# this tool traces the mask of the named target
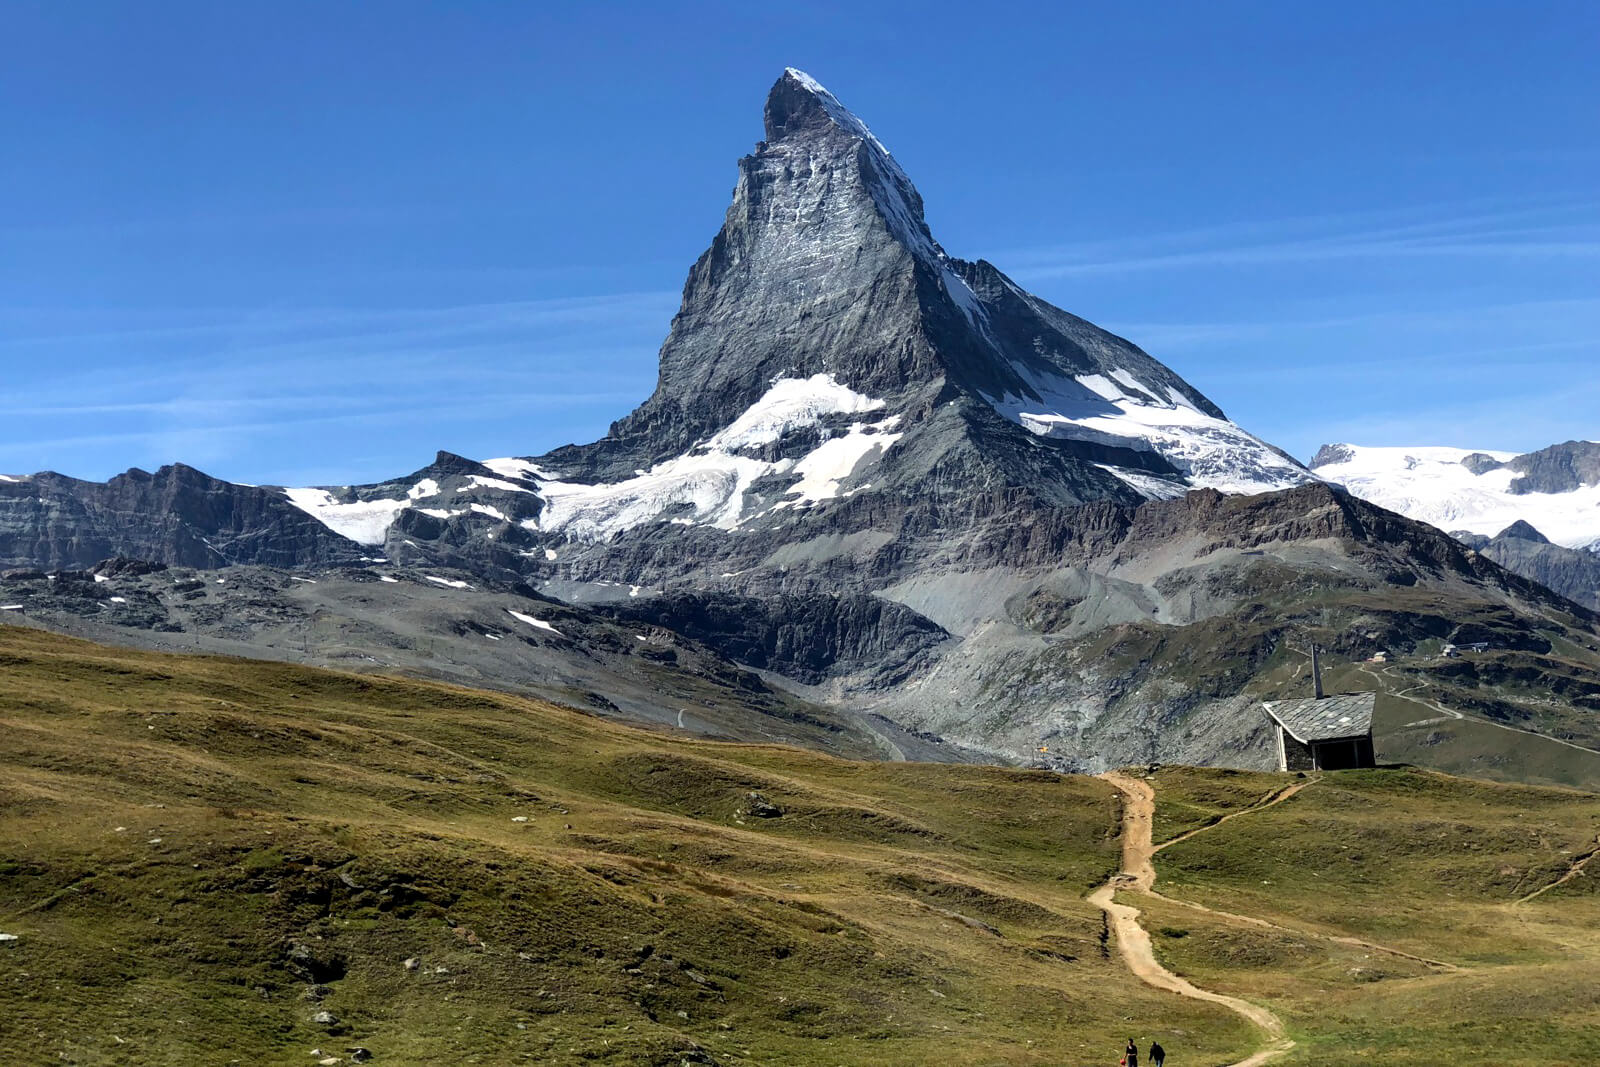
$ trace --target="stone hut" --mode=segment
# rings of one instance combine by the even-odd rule
[[[1377,693],[1326,695],[1323,691],[1318,653],[1313,649],[1313,672],[1315,695],[1311,698],[1270,701],[1263,704],[1264,711],[1276,731],[1279,771],[1317,771],[1375,767],[1375,755],[1371,732]]]

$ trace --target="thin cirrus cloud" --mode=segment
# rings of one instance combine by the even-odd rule
[[[291,479],[314,458],[325,467],[330,451],[355,458],[357,449],[394,451],[397,439],[427,439],[426,458],[454,441],[503,453],[527,454],[594,432],[642,398],[653,379],[655,345],[678,297],[666,292],[636,292],[590,297],[416,308],[157,309],[128,313],[113,309],[0,309],[0,359],[25,370],[8,378],[0,398],[0,463],[21,470],[52,468],[99,478],[131,466],[153,467],[172,461],[218,465],[222,475],[268,484]]]
[[[504,329],[537,330],[614,325],[646,318],[658,323],[661,309],[670,308],[677,295],[663,291],[613,294],[599,296],[417,308],[314,308],[190,309],[0,308],[0,323],[6,323],[10,335],[0,339],[0,350],[107,342],[167,341],[176,338],[278,338],[309,337],[321,340],[405,338],[426,339],[442,336],[479,334]],[[102,325],[88,331],[73,328],[86,321]]]
[[[1017,250],[998,258],[1010,265],[1009,273],[1023,281],[1168,270],[1188,270],[1304,263],[1370,258],[1435,256],[1510,257],[1517,256],[1600,257],[1600,226],[1589,203],[1575,200],[1500,211],[1482,211],[1406,221],[1407,212],[1387,211],[1318,215],[1186,229],[1144,236]],[[1547,219],[1543,225],[1517,225]]]
[[[1516,351],[1593,345],[1600,336],[1600,298],[1573,298],[1464,303],[1434,308],[1381,308],[1351,313],[1253,320],[1166,322],[1107,321],[1104,327],[1156,350],[1256,342],[1299,335],[1335,331],[1369,331],[1393,338],[1424,334],[1469,334],[1480,339],[1499,330],[1525,339],[1542,332],[1566,335],[1516,346]],[[1508,351],[1507,345],[1454,350],[1453,355],[1486,354]],[[1393,365],[1392,355],[1381,358],[1384,365]],[[1408,359],[1428,358],[1412,352]],[[1271,357],[1281,369],[1278,354]]]

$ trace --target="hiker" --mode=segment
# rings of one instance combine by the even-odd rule
[[[1123,1060],[1120,1062],[1126,1067],[1138,1067],[1138,1049],[1131,1036],[1128,1040]]]
[[[1163,1067],[1165,1053],[1163,1047],[1157,1042],[1153,1041],[1148,1052],[1148,1056],[1152,1067]]]

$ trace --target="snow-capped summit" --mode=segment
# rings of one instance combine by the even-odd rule
[[[950,257],[929,230],[916,186],[867,125],[810,75],[789,67],[771,89],[764,108],[764,140],[740,164],[739,181],[721,230],[693,268],[661,354],[656,392],[600,441],[531,460],[490,459],[477,474],[451,469],[442,498],[429,471],[368,491],[290,489],[290,502],[350,538],[374,546],[423,517],[483,529],[499,515],[533,536],[599,543],[652,524],[746,532],[869,493],[899,502],[946,499],[957,513],[988,492],[1016,490],[1053,505],[1176,497],[1195,487],[1250,494],[1288,488],[1313,479],[1296,461],[1235,425],[1203,394],[1136,346],[1032,296],[991,265]],[[491,473],[510,480],[524,496],[497,496],[480,483]]]
[[[1531,526],[1553,543],[1570,548],[1600,545],[1600,442],[1573,441],[1528,453],[1437,447],[1369,447],[1346,444],[1324,445],[1311,462],[1312,471],[1326,480],[1341,484],[1354,494],[1386,508],[1443,529],[1493,537],[1520,522]]]
[[[1216,404],[1138,347],[1030,295],[990,264],[952,258],[928,230],[919,191],[870,128],[814,77],[790,67],[770,90],[764,110],[765,139],[740,164],[740,178],[720,233],[692,269],[662,354],[656,392],[596,446],[562,450],[539,461],[571,483],[616,485],[657,469],[680,470],[699,448],[758,406],[777,383],[827,380],[876,401],[906,441],[897,449],[864,450],[888,469],[851,471],[840,481],[904,486],[933,457],[972,453],[965,466],[975,482],[1020,485],[1059,502],[1166,497],[1204,486],[1245,493],[1291,487],[1312,479],[1300,464],[1230,422]],[[770,442],[768,462],[801,461],[819,442],[810,438]],[[697,515],[758,514],[767,506],[754,500],[745,508],[694,509]],[[718,484],[747,492],[757,482],[723,475]],[[843,422],[820,427],[823,440],[849,430]]]
[[[715,556],[743,556],[755,534],[790,541],[824,535],[865,547],[895,536],[896,523],[936,541],[998,511],[1067,507],[1101,501],[1132,504],[1207,487],[1244,495],[1287,488],[1315,480],[1300,464],[1231,422],[1214,402],[1137,346],[1031,295],[989,263],[951,257],[929,231],[918,189],[871,129],[815,78],[789,67],[771,88],[764,105],[764,139],[739,164],[739,180],[719,233],[692,268],[660,357],[657,389],[602,440],[527,459],[470,460],[445,453],[423,470],[378,485],[271,489],[263,504],[297,528],[308,516],[350,543],[399,555],[447,547],[452,557],[492,558],[499,566],[536,572],[567,544],[607,545],[624,538],[695,542],[681,566],[689,571]],[[647,549],[653,566],[683,550]]]

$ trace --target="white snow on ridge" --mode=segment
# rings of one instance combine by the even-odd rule
[[[987,337],[990,335],[988,311],[971,287],[954,271],[947,266],[941,266],[941,281],[947,293],[957,305],[974,328]]]
[[[1041,436],[1080,440],[1157,453],[1181,472],[1190,486],[1244,495],[1285,489],[1315,480],[1305,469],[1231,422],[1202,412],[1184,394],[1144,384],[1126,370],[1070,378],[1013,367],[1040,399],[1009,395],[989,401],[1001,415]],[[1111,471],[1141,492],[1151,495],[1130,473],[1120,468]],[[1161,493],[1166,494],[1172,485],[1163,481]]]
[[[665,519],[732,530],[751,516],[745,513],[745,493],[760,478],[793,471],[798,478],[775,507],[809,504],[839,496],[841,483],[863,462],[888,451],[903,435],[891,432],[899,417],[852,425],[845,434],[828,439],[803,458],[768,461],[742,453],[778,442],[794,430],[820,425],[827,417],[880,411],[886,402],[852,390],[827,373],[809,377],[779,379],[731,424],[685,453],[619,482],[596,484],[565,482],[532,463],[512,458],[486,460],[483,465],[499,474],[531,483],[534,488],[473,474],[457,494],[482,489],[535,493],[545,502],[540,518],[522,521],[524,527],[546,533],[559,532],[579,541],[604,541],[636,526]],[[381,545],[398,512],[409,507],[440,520],[472,513],[512,522],[504,511],[480,502],[456,509],[420,507],[416,502],[443,492],[436,480],[423,478],[403,499],[339,503],[327,489],[285,489],[291,502],[343,536],[368,545]]]
[[[481,465],[508,478],[527,479],[548,479],[552,476],[531,462],[510,457],[481,460]]]
[[[824,373],[805,379],[780,379],[730,425],[684,455],[665,461],[622,482],[592,485],[548,480],[538,486],[546,507],[538,520],[524,520],[523,526],[545,532],[563,532],[575,540],[605,541],[630,528],[660,519],[666,512],[688,509],[689,516],[673,515],[671,521],[733,529],[746,519],[744,494],[758,478],[795,471],[802,477],[789,493],[800,492],[800,500],[787,500],[778,507],[835,496],[839,485],[867,455],[888,450],[901,435],[867,430],[888,430],[898,419],[887,419],[868,427],[856,423],[845,436],[828,440],[800,460],[765,461],[737,453],[745,449],[775,443],[792,430],[818,424],[828,415],[861,413],[881,409],[885,402],[855,392]]]
[[[838,497],[841,482],[870,454],[879,450],[886,452],[903,434],[886,432],[900,421],[897,415],[871,426],[877,432],[869,434],[861,423],[854,424],[845,436],[827,440],[796,463],[793,469],[802,479],[789,489],[790,494],[799,494],[795,500],[786,499],[774,506],[779,509]]]
[[[828,374],[817,374],[807,379],[780,379],[774,382],[764,395],[727,427],[712,437],[703,447],[711,451],[734,451],[778,442],[789,430],[816,424],[825,416],[836,413],[861,413],[883,408],[884,401],[865,396],[841,384]]]
[[[660,463],[641,475],[616,483],[589,484],[548,481],[540,487],[546,506],[540,518],[524,520],[523,526],[545,532],[564,532],[574,539],[586,541],[608,540],[626,530],[655,520],[669,509],[692,507],[692,522],[730,530],[739,523],[745,490],[759,477],[775,469],[775,465],[751,458],[714,453],[701,456],[688,455]]]
[[[1166,479],[1138,470],[1107,464],[1094,464],[1099,468],[1112,474],[1149,499],[1174,499],[1185,494],[1186,488]]]
[[[283,490],[292,504],[311,515],[333,531],[360,544],[379,545],[384,542],[386,533],[398,512],[409,505],[409,500],[382,500],[346,503],[339,503],[326,489],[310,488],[291,488]]]
[[[469,513],[467,508],[452,509],[420,507],[417,502],[443,494],[444,490],[435,478],[422,478],[407,491],[404,498],[341,503],[328,490],[319,488],[292,488],[283,490],[290,502],[342,536],[364,545],[381,545],[400,511],[413,507],[424,514],[442,520]],[[466,484],[455,489],[458,496],[479,489],[532,493],[532,489],[508,481],[473,474]],[[470,510],[509,521],[499,510],[486,505],[472,504]],[[518,464],[518,469],[537,470],[533,465],[513,460],[493,460],[490,464]]]
[[[488,478],[478,475],[470,475],[467,488],[487,488],[513,492],[531,493],[534,491],[524,486],[500,479]]]
[[[1600,531],[1600,486],[1588,486],[1564,493],[1511,493],[1510,484],[1520,474],[1505,467],[1476,475],[1460,461],[1479,452],[1503,463],[1515,458],[1518,453],[1441,447],[1374,447],[1343,445],[1349,456],[1339,461],[1318,466],[1314,472],[1326,480],[1343,485],[1351,493],[1380,506],[1448,532],[1465,531],[1492,537],[1520,519],[1527,522],[1556,544],[1576,548],[1595,542]]]
[[[424,576],[424,580],[445,587],[456,589],[475,589],[471,584],[460,580],[452,580],[435,576]]]

